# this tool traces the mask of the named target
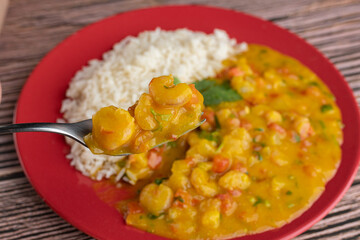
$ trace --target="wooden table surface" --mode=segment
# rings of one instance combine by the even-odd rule
[[[353,90],[358,102],[360,102],[360,1],[348,0],[325,0],[319,1],[303,0],[250,0],[199,0],[195,1],[179,0],[172,1],[162,0],[60,0],[11,0],[3,29],[0,35],[0,79],[3,90],[3,97],[0,106],[0,124],[7,124],[12,122],[15,107],[18,97],[27,78],[33,69],[44,56],[48,52],[68,36],[85,26],[108,16],[118,13],[145,7],[170,4],[199,4],[220,6],[246,12],[274,22],[279,25],[288,29],[305,39],[316,47],[328,57],[342,73]],[[0,136],[0,239],[92,239],[90,237],[73,227],[51,210],[34,190],[25,176],[16,154],[13,139],[11,135]],[[353,184],[341,201],[326,217],[296,239],[360,239],[360,175],[359,172]]]

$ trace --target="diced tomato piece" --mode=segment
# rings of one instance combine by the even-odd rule
[[[237,170],[241,172],[245,173],[247,172],[247,168],[240,162],[236,162],[236,163],[232,165],[231,169],[233,170]]]
[[[144,211],[144,210],[140,205],[138,202],[129,202],[127,205],[127,211],[128,209],[127,213],[130,214],[134,214],[143,213]]]
[[[261,88],[264,87],[265,87],[266,83],[264,80],[265,79],[260,78],[256,78],[255,80],[257,84],[257,86]]]
[[[217,198],[221,200],[221,212],[228,216],[232,214],[236,209],[237,205],[233,198],[229,193],[224,193],[226,194],[221,194],[217,195]]]
[[[284,67],[282,68],[278,68],[277,71],[278,73],[287,75],[288,73],[289,75],[289,71],[290,72],[288,68]]]
[[[216,123],[215,125],[215,113],[212,109],[206,108],[205,110],[204,108],[203,114],[201,118],[203,119],[201,120],[206,119],[206,123],[210,124],[213,127],[215,127]]]
[[[288,77],[295,80],[299,80],[299,77],[297,75],[293,74],[288,74]]]
[[[160,147],[162,148],[156,148],[152,149],[149,151],[147,156],[148,160],[148,165],[151,169],[155,169],[159,167],[162,161],[162,154],[164,150],[164,147]]]
[[[322,94],[319,88],[315,86],[311,86],[307,88],[304,92],[304,94],[308,95],[309,96],[320,97]]]
[[[193,205],[193,200],[191,195],[187,192],[182,189],[178,189],[175,194],[174,196],[175,202],[174,200],[174,205],[177,206],[184,208],[186,206]]]
[[[229,193],[234,197],[238,197],[242,194],[241,190],[236,189],[234,190],[230,190]]]
[[[230,164],[230,160],[229,159],[224,157],[221,155],[215,155],[213,159],[213,162],[212,171],[216,173],[221,173],[227,170]]]
[[[234,68],[230,68],[228,72],[228,75],[230,78],[236,76],[243,76],[244,74],[244,72],[237,67],[232,67]]]
[[[306,164],[308,165],[303,166],[303,170],[307,175],[311,177],[315,177],[317,175],[317,171],[314,165],[310,164]]]
[[[236,128],[240,126],[241,124],[240,120],[237,118],[232,118],[228,120],[228,126],[232,128]]]
[[[201,200],[194,198],[192,200],[192,205],[194,206],[200,203],[201,201]]]
[[[276,93],[273,93],[268,96],[271,98],[275,98],[279,97],[280,94]]]
[[[249,122],[245,120],[241,120],[240,126],[243,128],[247,129],[245,130],[250,130],[252,128],[252,124]]]
[[[273,130],[283,135],[287,134],[286,133],[286,130],[279,125],[275,123],[272,123],[268,125],[268,128]]]

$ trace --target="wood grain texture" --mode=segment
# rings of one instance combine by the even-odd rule
[[[270,1],[256,0],[249,1],[233,0],[199,0],[195,1],[181,0],[168,1],[164,0],[124,0],[120,1],[110,0],[11,0],[3,31],[0,34],[0,79],[3,89],[3,98],[0,107],[0,124],[12,123],[14,109],[22,87],[30,73],[42,57],[66,37],[85,26],[108,16],[138,8],[161,5],[178,4],[198,4],[219,6],[249,13],[269,20],[297,34],[315,46],[331,60],[345,77],[353,91],[359,104],[360,100],[360,0],[320,0],[316,1],[306,0],[301,1],[275,0]],[[12,136],[0,136],[0,239],[92,239],[90,237],[76,229],[62,219],[48,207],[32,188],[21,169],[15,150]],[[296,238],[297,240],[328,239],[360,239],[360,174],[359,172],[352,186],[338,205],[323,219],[306,232]]]

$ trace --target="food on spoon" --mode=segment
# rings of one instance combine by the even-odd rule
[[[174,141],[183,134],[199,125],[203,107],[203,97],[193,85],[189,85],[184,83],[174,84],[174,79],[171,75],[154,78],[149,84],[149,94],[143,93],[137,103],[130,107],[128,111],[112,106],[105,107],[101,109],[93,115],[93,128],[91,133],[86,136],[84,140],[91,151],[97,154],[103,153],[111,155],[117,155],[125,153],[140,153],[145,152],[158,145],[170,141]]]
[[[139,197],[122,202],[127,224],[166,237],[180,239],[222,239],[260,232],[281,226],[289,222],[310,207],[323,191],[326,183],[334,174],[341,158],[342,129],[341,116],[332,94],[317,76],[299,62],[264,46],[250,45],[248,51],[224,62],[224,70],[214,77],[195,82],[195,86],[204,96],[205,109],[202,117],[208,120],[199,129],[191,132],[178,142],[185,141],[189,144],[182,158],[166,157],[179,151],[176,146],[165,146],[158,153],[163,159],[158,168],[142,179],[142,184],[133,186],[141,189]],[[143,210],[136,212],[131,210],[129,206],[138,205]],[[132,176],[132,184],[136,183],[137,179]]]

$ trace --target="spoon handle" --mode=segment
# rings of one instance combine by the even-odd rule
[[[46,132],[55,133],[67,136],[77,141],[83,145],[86,146],[86,145],[83,139],[85,135],[91,132],[92,126],[91,119],[75,123],[28,123],[12,124],[0,126],[0,134],[4,134],[20,132]]]
[[[62,134],[61,130],[61,124],[59,123],[22,123],[18,124],[11,124],[0,126],[0,134],[14,133],[19,132],[51,132],[58,133]]]

